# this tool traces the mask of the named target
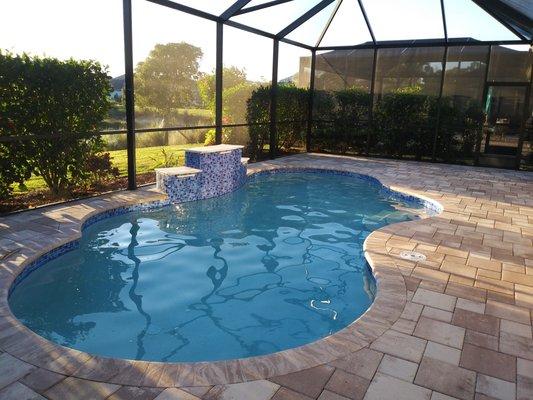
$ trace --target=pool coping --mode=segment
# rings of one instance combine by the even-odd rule
[[[152,192],[127,204],[118,204],[114,201],[108,202],[99,209],[90,210],[77,221],[77,229],[62,242],[50,245],[36,246],[35,252],[16,265],[6,266],[11,273],[0,281],[0,347],[9,354],[35,366],[54,372],[88,380],[134,386],[147,374],[159,377],[149,386],[164,387],[202,386],[236,383],[282,375],[327,363],[368,346],[391,327],[399,318],[407,301],[405,282],[395,260],[388,256],[384,248],[385,243],[392,235],[390,230],[400,230],[408,224],[415,224],[426,216],[421,213],[421,219],[388,225],[372,232],[365,240],[363,248],[378,288],[374,301],[367,311],[345,328],[329,336],[299,347],[261,356],[212,362],[172,363],[118,359],[96,356],[53,343],[33,332],[14,317],[7,302],[10,289],[17,278],[34,262],[48,252],[71,242],[79,240],[83,229],[90,220],[98,220],[101,216],[119,209],[138,206],[150,202],[164,203],[163,195]],[[437,209],[444,210],[441,204],[435,200],[406,189],[387,185],[370,173],[358,173],[351,168],[345,168],[341,165],[331,168],[308,168],[271,164],[267,162],[249,165],[248,177],[264,173],[310,171],[330,172],[368,177],[389,190],[433,204]],[[5,266],[2,260],[0,266]]]

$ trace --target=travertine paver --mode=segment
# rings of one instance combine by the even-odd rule
[[[289,388],[313,398],[315,398],[319,395],[330,378],[334,371],[334,368],[329,366],[320,366],[314,368],[279,377],[273,378],[272,381],[278,384]]]
[[[331,366],[350,372],[367,379],[372,379],[384,354],[367,348],[364,348],[354,353],[342,358],[336,360],[330,363]]]
[[[516,357],[468,344],[465,344],[462,351],[460,363],[461,367],[473,370],[487,375],[514,382],[516,378]]]
[[[453,311],[455,307],[456,299],[455,297],[449,295],[443,294],[428,290],[419,288],[415,293],[412,299],[412,302],[422,304],[429,306],[447,311]]]
[[[377,373],[370,386],[364,398],[366,400],[429,400],[431,396],[431,390],[404,381],[381,373]]]
[[[23,384],[31,388],[40,392],[44,392],[49,388],[65,378],[65,376],[60,374],[55,373],[47,370],[41,369],[36,369],[24,377],[21,381]]]
[[[421,317],[414,332],[415,336],[434,341],[451,347],[460,348],[462,347],[465,333],[465,329],[457,326],[440,321],[429,319],[430,318]]]
[[[311,398],[300,393],[294,391],[287,388],[281,387],[272,398],[272,400],[311,400]]]
[[[476,391],[478,392],[494,398],[503,400],[514,399],[516,394],[516,387],[513,383],[509,382],[496,378],[488,376],[482,374],[478,374],[476,387]]]
[[[378,371],[384,374],[388,375],[410,382],[414,380],[418,367],[418,363],[411,362],[395,357],[389,355],[385,355],[382,360],[378,368]]]
[[[500,320],[497,318],[490,315],[485,315],[463,309],[456,309],[453,316],[452,321],[453,324],[478,332],[489,334],[487,335],[497,336],[499,331]]]
[[[236,400],[246,398],[250,400],[270,400],[272,397],[278,390],[280,386],[269,381],[265,380],[260,380],[254,381],[231,385],[214,387],[205,396],[206,399],[221,400]]]
[[[426,357],[441,361],[446,363],[455,365],[459,365],[461,354],[461,350],[430,341],[428,341],[424,355]]]
[[[53,400],[59,400],[73,398],[101,399],[105,399],[115,392],[120,389],[120,386],[112,384],[95,382],[84,380],[72,377],[69,377],[44,392],[45,396]]]
[[[370,380],[351,374],[339,369],[337,369],[333,374],[325,387],[325,389],[354,400],[359,400],[363,398],[370,383]]]
[[[318,400],[351,400],[347,398],[336,393],[330,391],[326,389],[327,390],[322,391],[322,392],[319,397]]]
[[[457,366],[433,359],[424,357],[420,365],[415,380],[415,384],[432,389],[445,394],[462,399],[467,400],[473,397],[476,379],[476,373],[474,372]]]
[[[300,155],[249,165],[251,171],[282,167],[305,167],[338,169],[372,175],[393,188],[433,199],[443,205],[444,211],[437,216],[385,227],[371,234],[365,244],[366,255],[378,277],[380,284],[375,305],[357,324],[358,328],[334,337],[284,359],[277,356],[214,364],[197,368],[186,365],[116,361],[71,352],[66,354],[58,347],[24,333],[12,322],[5,298],[9,285],[24,263],[42,253],[78,236],[80,225],[88,215],[119,206],[154,200],[161,197],[149,189],[119,193],[17,214],[0,219],[0,397],[64,399],[196,399],[223,398],[283,400],[423,399],[428,400],[472,399],[479,400],[508,399],[528,400],[533,398],[533,339],[531,331],[533,303],[533,176],[521,172],[388,160],[350,158],[325,155]],[[417,263],[400,259],[401,250],[414,250],[424,254],[427,260]]]
[[[131,399],[140,400],[152,400],[158,396],[164,389],[158,388],[152,388],[144,387],[146,388],[136,387],[124,386],[111,395],[107,400],[127,400]]]
[[[426,345],[426,341],[403,333],[392,330],[391,329],[371,344],[371,348],[379,351],[405,359],[409,361],[416,362],[420,361]]]
[[[6,353],[2,353],[0,356],[0,388],[7,386],[12,383],[25,376],[36,368],[29,364],[23,362],[17,359]]]
[[[168,388],[164,390],[156,397],[155,396],[155,400],[199,400],[199,398],[184,391],[180,389],[176,388]]]
[[[529,400],[533,398],[533,379],[528,377],[526,377],[519,375],[517,378],[517,400]]]
[[[0,391],[0,399],[5,400],[44,400],[45,398],[31,389],[19,382],[14,382]]]

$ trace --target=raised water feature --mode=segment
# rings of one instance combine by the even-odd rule
[[[242,145],[217,145],[211,146],[192,148],[185,151],[185,167],[161,168],[156,169],[156,187],[167,195],[171,203],[181,203],[185,201],[199,200],[219,196],[235,190],[244,184],[246,176],[246,167],[248,159],[242,157]]]

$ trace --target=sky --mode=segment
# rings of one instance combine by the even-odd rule
[[[0,26],[0,49],[18,53],[24,52],[35,55],[44,55],[61,58],[92,59],[106,65],[111,76],[124,74],[122,0],[0,0],[0,13],[3,17]],[[202,72],[213,72],[215,65],[215,23],[141,0],[132,0],[133,16],[134,64],[144,60],[155,44],[185,41],[201,48],[204,54],[199,66]],[[377,40],[415,39],[443,36],[440,0],[363,0]],[[250,80],[270,81],[272,61],[272,40],[227,26],[224,30],[224,65],[245,69]],[[480,9],[470,0],[445,0],[449,37],[473,37],[477,39],[494,40],[516,39],[516,37]],[[344,0],[323,41],[323,45],[347,45],[360,43],[371,40],[356,0]],[[320,0],[295,0],[281,5],[237,17],[236,21],[276,33],[307,10],[317,4]],[[287,37],[314,46],[334,7],[333,3]],[[298,72],[299,58],[310,54],[308,50],[284,44],[280,46],[279,77],[285,78]],[[233,0],[173,0],[184,4],[215,13],[223,12]],[[268,0],[252,0],[249,4],[254,5]]]

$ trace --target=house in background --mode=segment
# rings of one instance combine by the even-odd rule
[[[119,103],[122,99],[124,86],[125,84],[125,75],[121,75],[119,76],[111,79],[110,81],[112,89],[110,96],[111,99]]]

